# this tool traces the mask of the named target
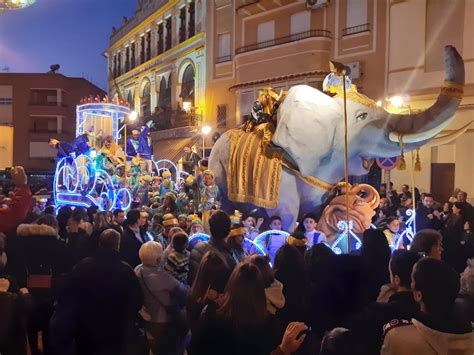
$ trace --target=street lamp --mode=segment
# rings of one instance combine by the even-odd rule
[[[204,125],[201,129],[202,136],[203,148],[203,160],[205,157],[205,136],[211,132],[212,128],[210,126]]]
[[[127,130],[126,115],[124,118],[124,148],[125,158],[126,160],[127,154],[127,146],[126,148],[127,142]],[[138,115],[136,111],[131,111],[129,115],[128,114],[128,119],[132,122],[136,121]]]

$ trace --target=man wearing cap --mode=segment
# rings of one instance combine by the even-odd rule
[[[163,229],[162,233],[159,234],[156,239],[157,242],[160,243],[163,249],[166,249],[171,242],[169,238],[169,234],[170,230],[174,227],[178,227],[178,220],[173,214],[169,213],[168,213],[163,216],[163,220],[162,224],[164,228]]]
[[[140,131],[137,129],[133,129],[132,132],[132,137],[131,137],[127,139],[126,148],[126,155],[127,159],[131,159],[133,157],[137,156],[137,151],[139,147],[139,143]]]
[[[198,165],[201,158],[198,154],[193,151],[190,147],[187,146],[183,148],[185,153],[182,159],[183,168],[188,174],[193,174],[195,169]]]

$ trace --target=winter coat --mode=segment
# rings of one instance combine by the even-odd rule
[[[77,355],[96,354],[138,354],[132,350],[128,350],[133,338],[133,327],[134,321],[142,305],[142,294],[139,282],[130,266],[120,260],[120,254],[113,250],[99,248],[93,256],[83,260],[74,268],[67,281],[63,291],[59,297],[50,324],[51,340],[54,353],[61,354],[69,354],[74,343]]]
[[[381,355],[403,355],[407,354],[426,355],[472,355],[474,352],[474,335],[469,322],[462,324],[450,324],[449,320],[445,319],[437,324],[426,325],[431,322],[426,319],[421,320],[413,319],[410,321],[400,321],[394,320],[384,327],[385,333],[384,341],[381,351]]]
[[[221,240],[217,240],[211,237],[208,243],[203,242],[199,242],[191,251],[190,264],[190,270],[188,276],[188,284],[192,285],[201,261],[205,253],[212,250],[216,252],[226,261],[228,268],[229,272],[229,276],[235,267],[236,263],[234,259],[230,250],[225,241]]]
[[[283,284],[275,279],[273,283],[269,287],[265,288],[265,293],[267,306],[267,310],[270,314],[275,315],[278,309],[283,308],[285,304],[285,297],[283,294]]]
[[[141,262],[139,256],[139,250],[142,245],[147,241],[145,234],[140,231],[140,235],[142,240],[138,240],[133,230],[130,229],[130,227],[125,227],[122,235],[120,249],[120,253],[122,260],[126,262],[133,268],[137,267]]]
[[[14,194],[8,207],[0,209],[0,232],[4,233],[15,229],[19,224],[23,222],[27,215],[31,205],[31,193],[30,189],[27,185],[23,185],[15,188]]]
[[[5,355],[20,355],[27,354],[27,346],[25,324],[28,303],[31,303],[31,296],[12,293],[10,292],[0,292],[0,312],[1,316],[0,327],[0,354]]]
[[[139,280],[143,294],[143,306],[140,312],[144,320],[155,323],[165,323],[170,320],[169,307],[174,306],[178,309],[184,307],[186,299],[190,290],[189,286],[183,284],[178,281],[169,273],[158,267],[152,267],[141,264],[135,268],[135,273]]]

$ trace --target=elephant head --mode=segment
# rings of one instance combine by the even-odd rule
[[[370,160],[379,157],[399,156],[402,144],[405,151],[413,150],[424,145],[450,124],[461,101],[465,74],[463,60],[454,47],[448,45],[445,49],[445,82],[435,104],[425,111],[419,113],[403,115],[390,113],[378,107],[374,101],[359,93],[353,92],[347,94],[348,137],[349,175],[361,175],[366,173],[370,167]],[[298,85],[290,89],[278,112],[278,125],[272,139],[273,143],[285,150],[287,158],[295,164],[304,176],[315,176],[332,183],[339,181],[344,175],[344,132],[343,99],[339,95],[331,97],[318,90],[305,85]]]

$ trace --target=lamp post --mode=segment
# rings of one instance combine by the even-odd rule
[[[204,125],[201,129],[202,137],[202,141],[203,145],[202,150],[203,148],[203,155],[202,157],[204,160],[205,156],[205,136],[210,133],[212,128],[210,126]]]
[[[126,116],[124,116],[124,146],[125,160],[127,157],[127,146],[126,148],[127,140],[127,129]],[[138,116],[136,111],[131,111],[129,115],[128,114],[128,119],[132,122],[133,122],[137,119],[137,115]]]

